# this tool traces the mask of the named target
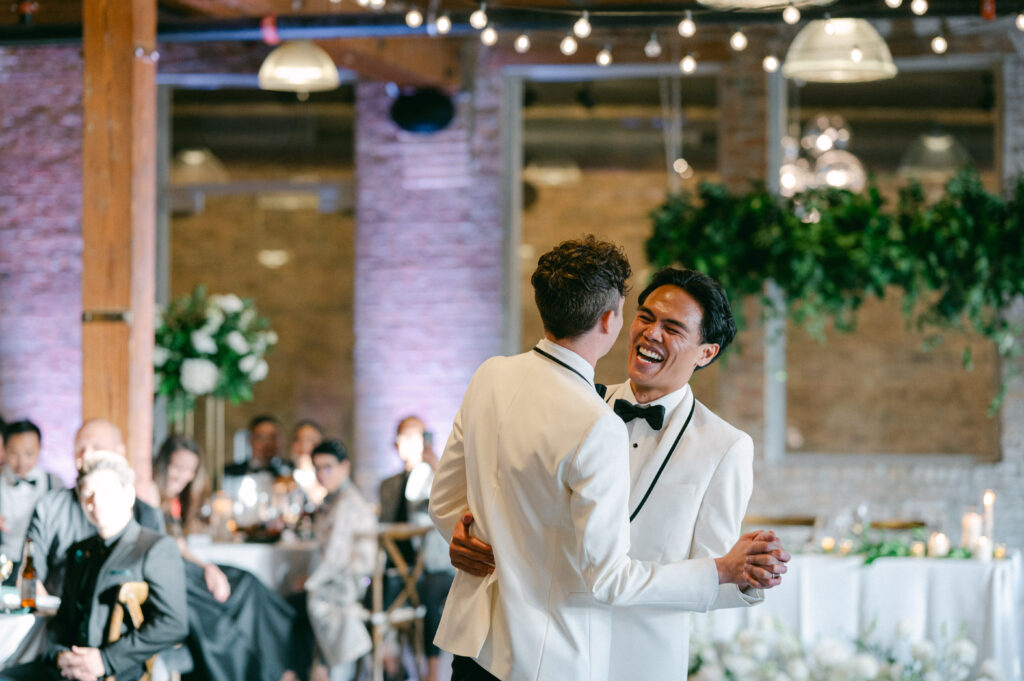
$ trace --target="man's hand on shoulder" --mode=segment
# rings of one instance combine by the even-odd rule
[[[492,547],[484,542],[471,536],[469,529],[474,520],[472,513],[465,513],[460,521],[456,526],[449,548],[451,564],[456,568],[477,577],[483,577],[492,573],[494,569],[494,559]]]
[[[765,589],[777,586],[781,583],[781,577],[788,569],[786,565],[791,557],[774,533],[763,530],[745,533],[727,554],[715,560],[718,571],[720,584],[737,584],[740,588],[749,587]]]

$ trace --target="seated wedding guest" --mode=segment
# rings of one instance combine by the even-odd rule
[[[19,563],[26,531],[36,503],[42,495],[51,490],[64,490],[64,485],[60,479],[38,467],[41,439],[40,429],[30,420],[20,420],[6,425],[2,432],[6,456],[5,462],[0,468],[0,553]],[[10,579],[17,575],[17,563]]]
[[[326,490],[317,481],[312,459],[312,449],[323,440],[323,430],[314,420],[305,419],[298,422],[294,429],[290,449],[291,461],[294,467],[292,475],[307,500],[314,508],[320,505],[326,495]]]
[[[403,465],[403,471],[382,481],[380,488],[380,522],[409,522],[431,525],[427,508],[437,460],[432,448],[432,440],[422,420],[414,415],[400,420],[396,430],[395,447]],[[439,533],[435,531],[423,537],[425,569],[417,584],[417,591],[426,610],[424,621],[424,643],[428,664],[428,671],[423,681],[434,681],[438,678],[439,650],[434,641],[446,598],[454,577],[454,571],[450,564],[447,543]],[[385,583],[385,605],[389,604],[402,589],[401,578],[392,574]],[[418,546],[409,541],[397,543],[404,559],[410,566],[415,564]],[[392,649],[386,657],[385,663],[389,676],[399,676],[399,652]]]
[[[94,535],[95,530],[82,509],[77,488],[50,491],[38,500],[26,532],[26,539],[31,539],[34,559],[40,585],[49,593],[60,593],[64,573],[67,550],[72,544]],[[84,457],[92,451],[111,451],[125,457],[125,447],[120,429],[111,422],[101,419],[92,419],[84,423],[75,434],[74,453],[76,468],[80,468]],[[164,534],[165,527],[162,513],[133,495],[134,501],[134,518],[142,526]]]
[[[181,642],[187,633],[186,598],[182,560],[175,542],[170,538],[140,526],[133,518],[134,492],[134,473],[125,458],[118,453],[98,451],[86,455],[80,465],[77,489],[84,515],[93,526],[96,534],[71,546],[68,552],[68,568],[58,613],[47,625],[48,646],[41,660],[0,671],[0,678],[9,681],[59,680],[63,678],[95,680],[114,676],[119,681],[137,681],[145,671],[144,664],[148,658]],[[138,629],[132,629],[130,617],[124,617],[119,641],[108,642],[108,628],[112,610],[121,584],[128,581],[145,581],[150,593],[142,606],[143,620]]]
[[[273,416],[260,415],[253,418],[249,425],[251,457],[246,461],[226,465],[223,486],[225,493],[244,504],[244,511],[235,515],[240,527],[248,527],[262,524],[267,519],[264,512],[269,505],[274,492],[274,482],[280,478],[291,476],[291,467],[280,458],[280,424]]]
[[[304,593],[294,601],[299,605],[304,599],[309,623],[314,635],[317,653],[312,676],[313,681],[352,681],[357,660],[371,650],[371,640],[362,619],[362,599],[373,568],[377,547],[375,532],[377,524],[373,509],[364,499],[350,478],[350,464],[346,447],[338,439],[327,439],[313,449],[313,459],[318,480],[329,492],[314,518],[314,531],[317,542],[322,548],[318,566],[305,582]],[[309,640],[297,621],[294,660],[291,666],[295,678],[309,668]]]
[[[189,630],[188,645],[195,667],[194,678],[210,681],[279,681],[284,671],[288,640],[294,619],[294,611],[280,596],[266,587],[249,572],[228,566],[220,566],[201,560],[188,550],[186,535],[206,530],[200,510],[208,500],[209,488],[198,445],[188,438],[173,434],[161,445],[153,464],[153,476],[161,495],[161,506],[166,516],[169,533],[176,538],[185,561]]]

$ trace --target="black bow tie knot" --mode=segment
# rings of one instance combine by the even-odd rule
[[[659,430],[663,427],[665,412],[665,407],[661,405],[647,406],[636,405],[626,400],[621,399],[617,399],[612,407],[614,411],[626,424],[637,418],[644,419],[653,430]]]
[[[23,483],[30,484],[28,485],[36,486],[37,482],[35,478],[31,479],[22,477],[24,478],[16,478],[14,482],[15,487]]]

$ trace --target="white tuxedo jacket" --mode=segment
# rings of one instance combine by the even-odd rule
[[[630,513],[637,508],[693,409],[692,419],[644,505],[630,525],[632,559],[662,563],[723,555],[736,543],[752,490],[753,443],[749,436],[718,417],[695,398],[689,386],[650,404],[666,403],[666,417],[662,430],[655,432],[641,419],[629,423],[631,468]],[[681,681],[687,674],[690,614],[676,610],[637,606],[613,609],[611,668],[609,677],[615,681]],[[711,608],[741,607],[763,602],[763,591],[754,589],[741,591],[734,585],[722,585]],[[610,405],[618,399],[636,402],[628,382],[609,387],[605,397]]]
[[[496,570],[484,579],[459,571],[449,594],[435,643],[454,654],[471,657],[501,681],[605,681],[608,677],[612,603],[704,611],[712,605],[718,591],[716,566],[711,558],[664,565],[632,561],[626,556],[629,549],[627,434],[623,423],[599,397],[592,384],[593,370],[580,356],[543,339],[537,346],[573,369],[567,368],[535,352],[489,359],[474,375],[454,423],[454,427],[438,467],[430,498],[430,513],[442,535],[449,540],[464,511],[473,511],[475,534],[494,547]]]

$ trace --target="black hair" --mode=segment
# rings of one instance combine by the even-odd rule
[[[347,450],[345,446],[339,439],[326,439],[321,442],[313,449],[312,454],[314,457],[318,454],[328,454],[333,456],[340,462],[344,462],[349,459]]]
[[[294,427],[292,432],[297,433],[302,427],[311,427],[317,431],[320,435],[322,439],[324,431],[320,424],[314,420],[310,419],[302,419],[297,422]]]
[[[531,279],[535,294],[535,300],[545,330],[557,339],[579,337],[593,328],[604,312],[617,309],[619,301],[628,291],[626,281],[632,273],[629,262],[621,248],[609,242],[597,240],[592,234],[581,239],[565,241],[541,256]]]
[[[278,419],[271,415],[265,414],[261,414],[252,418],[249,424],[249,430],[250,432],[263,423],[271,423],[279,428],[280,426]]]
[[[664,268],[655,274],[646,288],[640,293],[638,301],[641,307],[649,295],[659,287],[668,285],[678,287],[690,295],[700,306],[702,310],[700,329],[700,343],[718,344],[719,351],[708,365],[714,362],[732,342],[737,332],[737,328],[729,302],[724,290],[715,279],[699,271],[679,268]]]
[[[40,428],[34,423],[28,419],[25,419],[5,424],[2,429],[3,441],[6,446],[10,437],[21,434],[28,433],[34,433],[37,437],[40,443],[42,441]]]

